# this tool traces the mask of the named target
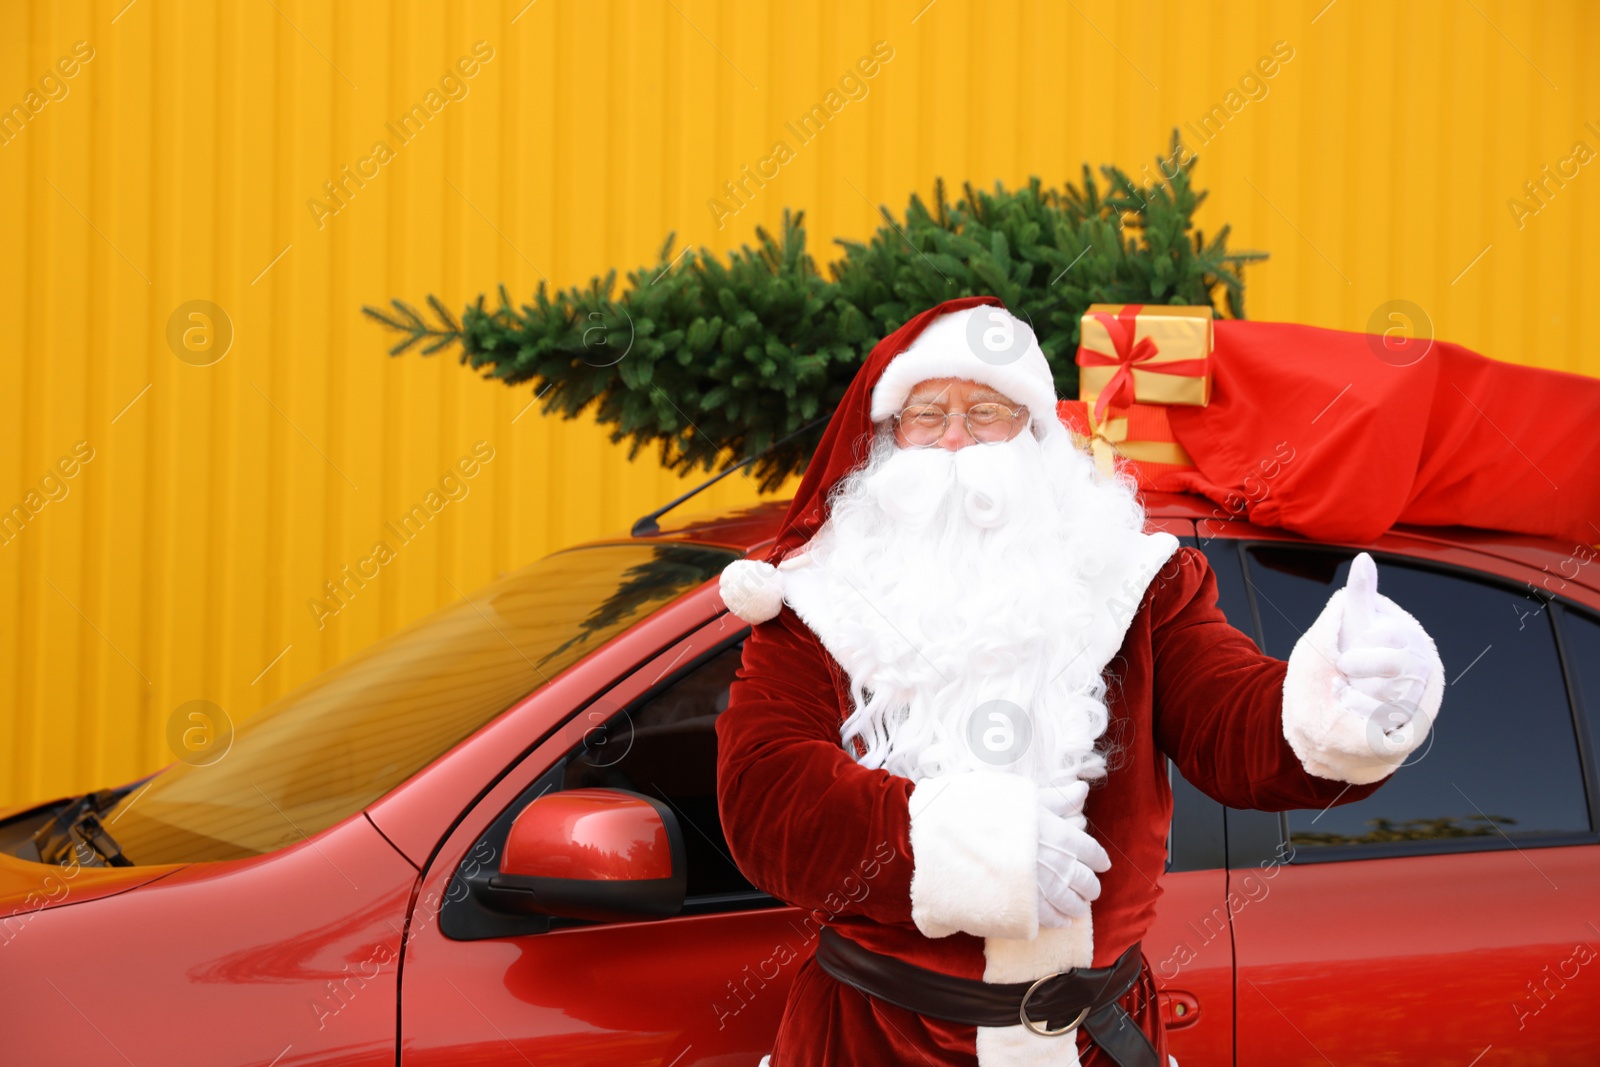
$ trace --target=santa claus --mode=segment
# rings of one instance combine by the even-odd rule
[[[719,732],[719,811],[733,857],[754,886],[828,920],[791,986],[770,1067],[885,1064],[1167,1067],[1169,1060],[1152,976],[1140,947],[1161,891],[1172,806],[1166,757],[1196,786],[1227,806],[1275,811],[1348,803],[1368,796],[1426,737],[1441,703],[1444,672],[1432,640],[1410,615],[1376,591],[1375,565],[1364,553],[1285,662],[1264,655],[1216,608],[1217,585],[1203,555],[1166,532],[1145,533],[1143,512],[1128,476],[1103,477],[1058,421],[1052,373],[1031,331],[992,297],[953,300],[922,313],[877,345],[843,397],[766,559],[738,561],[722,575],[729,609],[754,624]]]

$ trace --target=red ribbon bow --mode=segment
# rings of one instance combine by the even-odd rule
[[[1103,423],[1107,407],[1114,403],[1120,407],[1131,406],[1137,399],[1132,371],[1135,364],[1146,363],[1160,353],[1158,347],[1148,336],[1135,341],[1136,319],[1145,305],[1125,305],[1116,317],[1097,311],[1092,317],[1104,326],[1112,342],[1114,355],[1080,346],[1076,360],[1080,366],[1114,366],[1118,368],[1097,399],[1094,412],[1096,425]],[[1206,359],[1164,362],[1157,368],[1142,368],[1151,372],[1193,377],[1204,374],[1207,368]]]

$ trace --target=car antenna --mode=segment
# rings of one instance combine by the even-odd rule
[[[630,533],[634,537],[647,537],[659,534],[660,530],[657,520],[662,516],[722,479],[767,454],[796,437],[827,421],[830,416],[825,415],[808,423],[773,443],[765,449],[716,474],[705,482],[636,520]]]

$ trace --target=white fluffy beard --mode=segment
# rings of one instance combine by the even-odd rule
[[[841,727],[843,746],[863,764],[916,780],[962,770],[990,769],[1025,774],[1043,787],[1105,776],[1108,755],[1094,746],[1107,727],[1106,682],[1085,651],[1092,627],[1112,625],[1108,605],[1094,602],[1087,579],[1115,565],[1129,538],[1106,535],[1113,530],[1141,532],[1145,518],[1130,478],[1104,479],[1064,432],[1040,440],[1026,432],[1003,444],[971,445],[959,450],[898,448],[887,434],[876,435],[867,463],[841,481],[830,501],[830,518],[809,545],[812,587],[829,615],[818,633],[850,678],[853,710]]]

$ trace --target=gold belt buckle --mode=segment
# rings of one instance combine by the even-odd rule
[[[1060,1036],[1075,1031],[1086,1018],[1093,1006],[1086,1006],[1072,1023],[1054,1030],[1036,1024],[1027,1014],[1027,1003],[1039,986],[1064,972],[1055,972],[1036,980],[1025,993],[1019,1007],[1020,1022],[1031,1032],[1043,1036]]]

